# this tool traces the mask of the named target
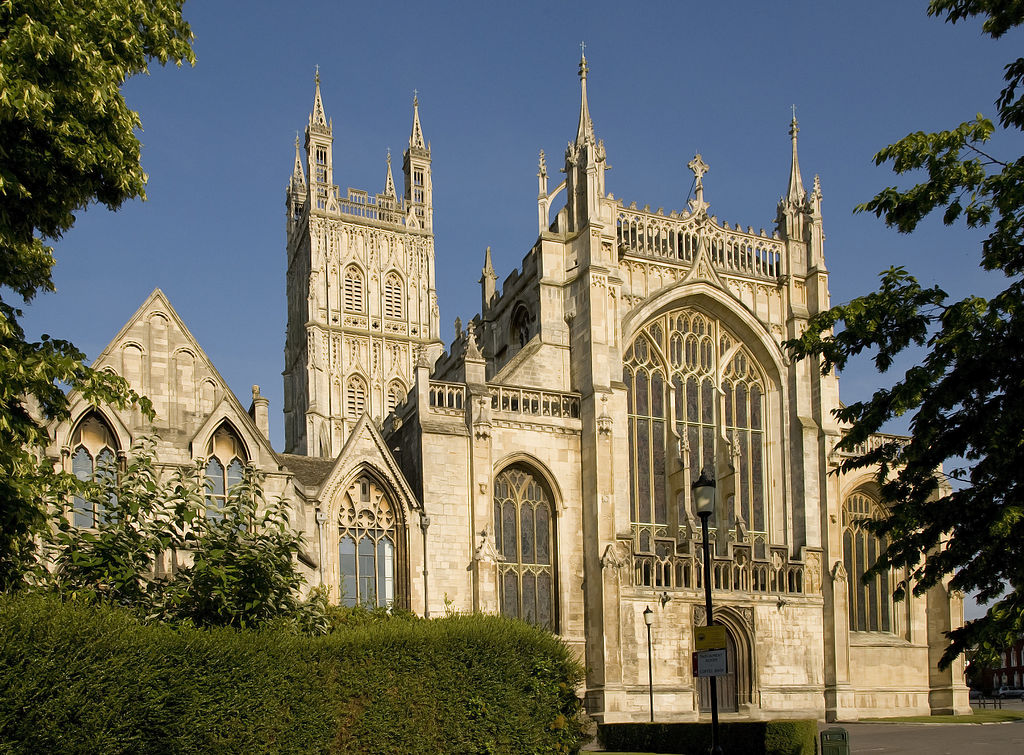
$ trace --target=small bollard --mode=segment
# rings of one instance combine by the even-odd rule
[[[849,739],[847,730],[840,727],[833,727],[822,731],[820,735],[821,749],[821,755],[850,755]]]

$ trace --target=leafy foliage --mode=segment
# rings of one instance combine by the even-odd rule
[[[812,719],[765,721],[730,721],[721,723],[719,729],[719,743],[723,751],[741,753],[748,755],[815,755],[817,751],[818,724]],[[683,723],[604,723],[598,725],[598,737],[606,750],[638,752],[677,753],[681,755],[702,755],[710,751],[711,727],[709,723],[687,722]]]
[[[82,491],[90,499],[104,502],[104,512],[93,527],[75,527],[64,505],[57,507],[58,530],[47,538],[53,553],[52,570],[43,565],[36,572],[37,583],[69,599],[118,605],[152,620],[207,626],[258,627],[274,624],[309,634],[323,634],[330,630],[325,595],[316,590],[307,600],[300,597],[304,581],[294,559],[302,543],[302,535],[290,528],[286,504],[264,499],[261,475],[249,467],[240,482],[229,488],[226,503],[215,516],[206,516],[205,480],[200,466],[177,468],[164,480],[154,461],[153,443],[145,439],[134,447],[126,469],[119,475],[100,475]]]
[[[51,273],[55,261],[47,239],[57,239],[74,224],[75,213],[95,201],[115,210],[126,200],[144,196],[145,175],[140,165],[139,116],[128,108],[119,89],[127,77],[147,70],[148,61],[193,62],[190,31],[181,14],[182,0],[76,0],[62,3],[12,0],[0,4],[0,591],[19,587],[35,556],[34,539],[46,520],[43,501],[68,492],[76,482],[59,474],[33,450],[46,446],[45,422],[67,418],[66,386],[83,393],[88,400],[122,406],[137,404],[148,414],[151,404],[135,394],[121,378],[92,370],[72,343],[43,336],[39,342],[29,342],[19,322],[22,312],[10,301],[11,293],[28,303],[37,293],[54,290]]]
[[[995,601],[985,616],[949,633],[952,642],[940,662],[945,666],[972,645],[990,653],[1024,632],[1024,458],[1024,281],[1024,156],[1004,162],[987,153],[986,144],[997,128],[980,114],[954,129],[935,133],[916,132],[877,153],[876,164],[890,164],[895,173],[921,175],[920,182],[906,189],[890,186],[856,209],[875,214],[900,232],[910,233],[931,213],[940,211],[947,226],[960,221],[989,232],[981,247],[980,265],[1005,277],[1005,288],[990,299],[972,295],[956,301],[938,287],[925,289],[901,267],[884,272],[879,290],[813,317],[804,336],[786,344],[796,358],[819,357],[825,373],[866,350],[874,350],[874,362],[883,373],[892,366],[894,357],[912,346],[925,347],[926,356],[889,387],[878,390],[869,400],[846,405],[836,415],[853,427],[840,446],[850,451],[894,417],[912,413],[910,443],[891,442],[843,463],[844,470],[878,465],[882,495],[892,505],[887,518],[867,525],[887,539],[888,547],[866,578],[891,567],[906,568],[915,595],[947,580],[950,590],[977,591],[980,601]],[[996,0],[932,0],[928,12],[954,23],[980,16],[985,33],[996,38],[1024,22],[1024,5]],[[1002,129],[1024,129],[1024,97],[1017,95],[1024,80],[1024,57],[1005,66],[1005,85],[996,103]],[[949,460],[963,467],[949,472],[956,485],[943,484],[936,472]]]
[[[475,615],[416,621],[388,620],[340,629],[324,637],[310,638],[288,632],[148,625],[111,606],[83,606],[47,596],[0,596],[0,748],[9,753],[181,753],[576,753],[585,739],[580,702],[573,692],[584,673],[565,645],[551,634],[518,621]]]

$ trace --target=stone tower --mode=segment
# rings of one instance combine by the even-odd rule
[[[285,451],[324,457],[338,454],[351,430],[363,414],[378,422],[405,399],[412,385],[416,351],[422,346],[431,357],[440,354],[439,315],[436,298],[430,149],[423,136],[417,97],[414,101],[412,131],[404,157],[405,197],[397,196],[389,152],[384,190],[376,194],[350,188],[343,197],[333,179],[333,123],[325,114],[317,72],[313,106],[305,132],[305,156],[309,178],[307,184],[297,139],[294,168],[286,193],[287,221],[287,292],[288,310],[284,367]]]

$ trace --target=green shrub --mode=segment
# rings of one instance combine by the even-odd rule
[[[326,637],[310,638],[292,632],[189,628],[142,624],[122,609],[64,604],[50,597],[0,597],[0,753],[409,753],[567,753],[577,751],[583,739],[580,706],[574,692],[583,672],[557,637],[524,624],[485,616],[455,616],[429,621],[360,616],[350,625],[340,624]]]
[[[726,752],[744,753],[744,755],[815,755],[817,751],[817,722],[809,719],[794,720],[721,722],[719,726],[719,743]],[[657,753],[676,753],[680,755],[706,755],[711,743],[711,723],[619,723],[598,725],[598,736],[605,749],[623,751],[639,751]]]

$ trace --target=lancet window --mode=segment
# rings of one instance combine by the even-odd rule
[[[363,275],[359,268],[351,264],[345,269],[343,281],[343,306],[346,311],[354,313],[363,313],[365,305],[364,302],[364,280]]]
[[[241,482],[247,460],[247,456],[244,445],[231,427],[224,423],[214,433],[207,447],[207,461],[205,471],[205,480],[206,492],[205,501],[207,518],[218,519],[223,518],[223,510],[232,487]]]
[[[384,313],[387,318],[400,319],[404,316],[403,297],[403,286],[400,277],[394,273],[390,273],[385,277],[384,288]]]
[[[866,522],[884,517],[884,512],[878,502],[861,490],[847,497],[842,510],[844,567],[847,573],[849,627],[851,631],[893,632],[893,574],[888,571],[878,574],[865,585],[863,578],[865,574],[885,549],[886,545],[884,540],[868,530]]]
[[[359,604],[385,607],[397,604],[404,605],[404,585],[398,565],[404,556],[399,507],[372,478],[363,475],[344,492],[339,512],[338,526],[339,530],[338,551],[340,603],[352,606]]]
[[[627,387],[630,465],[630,508],[638,552],[654,553],[657,538],[675,539],[676,527],[686,522],[692,509],[690,486],[684,485],[675,501],[666,481],[669,455],[677,452],[670,447],[678,439],[689,482],[695,480],[702,469],[720,467],[725,458],[736,472],[729,489],[720,488],[752,537],[756,557],[765,558],[769,515],[766,463],[766,377],[751,353],[722,322],[696,309],[679,309],[653,319],[639,332],[624,355],[624,381]]]
[[[346,386],[346,396],[347,416],[352,419],[358,419],[366,410],[366,403],[367,389],[365,381],[359,375],[353,375],[348,380]]]
[[[398,405],[404,401],[408,393],[404,386],[398,381],[394,381],[388,386],[387,407],[389,413],[394,411]]]
[[[117,473],[116,440],[108,424],[95,412],[90,412],[78,425],[72,435],[71,442],[71,471],[79,480],[86,481],[94,480],[101,483],[116,481]],[[103,501],[96,495],[97,500],[92,501],[80,496],[73,496],[72,519],[75,527],[94,528],[103,518],[111,501]]]
[[[551,496],[541,479],[525,466],[515,465],[498,474],[494,483],[494,527],[496,548],[503,558],[498,567],[499,577],[500,610],[502,614],[553,630],[556,624],[555,549],[554,520]]]

